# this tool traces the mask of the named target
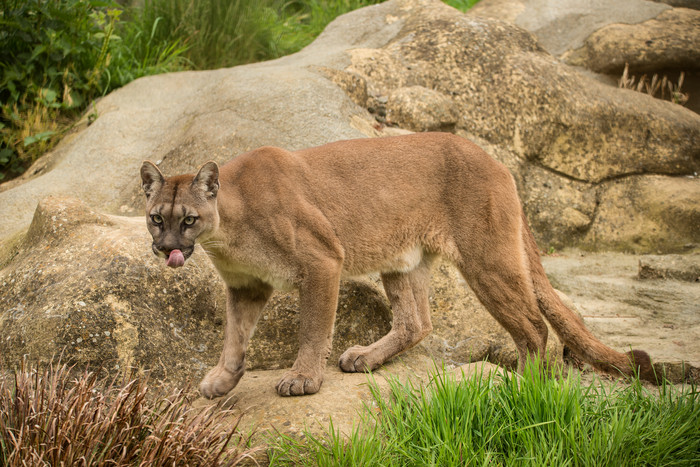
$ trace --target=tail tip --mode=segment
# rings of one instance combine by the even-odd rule
[[[658,385],[660,382],[653,365],[650,357],[645,351],[639,350],[633,350],[626,353],[629,359],[630,366],[634,375],[635,373],[641,379]]]

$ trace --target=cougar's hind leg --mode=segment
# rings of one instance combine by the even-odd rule
[[[541,358],[545,358],[548,329],[540,312],[529,271],[525,259],[519,234],[512,229],[499,232],[491,236],[489,244],[479,248],[473,246],[467,250],[458,266],[462,274],[480,301],[493,317],[507,330],[514,340],[518,353],[518,371],[522,373],[528,354],[532,357],[539,354]]]
[[[408,272],[400,272],[382,273],[381,278],[391,305],[393,316],[392,329],[388,334],[369,346],[354,346],[346,350],[340,357],[339,364],[342,370],[348,372],[361,372],[375,369],[396,355],[411,348],[423,339],[432,329],[429,306],[430,258],[424,257],[420,264],[414,269]]]

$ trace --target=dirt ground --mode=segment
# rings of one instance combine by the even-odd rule
[[[656,364],[664,363],[677,372],[679,363],[685,362],[695,368],[700,367],[700,282],[683,281],[668,279],[638,279],[639,263],[649,257],[616,253],[586,253],[568,250],[558,255],[542,257],[542,261],[552,284],[570,297],[577,307],[589,329],[605,343],[620,351],[626,351],[632,348],[647,350]]]

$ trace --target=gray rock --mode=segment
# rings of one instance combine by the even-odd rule
[[[529,220],[531,228],[538,233],[538,239],[541,245],[546,248],[560,248],[566,245],[574,245],[582,241],[594,220],[596,215],[598,190],[594,185],[562,177],[552,177],[550,172],[542,168],[533,165],[525,168],[520,172],[522,179],[520,183],[525,212]]]
[[[595,219],[581,243],[589,248],[614,249],[639,253],[648,252],[681,252],[698,246],[697,234],[700,230],[700,184],[696,177],[670,177],[659,175],[648,176],[633,176],[611,181],[601,185],[600,202],[597,208]]]
[[[594,32],[609,24],[618,23],[633,24],[642,22],[655,17],[670,7],[666,5],[647,0],[588,0],[584,2],[577,0],[482,0],[469,11],[468,15],[485,17],[508,21],[533,33],[541,45],[549,52],[557,56],[569,50],[581,47],[584,41]]]
[[[638,24],[611,24],[596,31],[586,38],[582,47],[565,53],[562,58],[570,64],[582,66],[597,72],[620,75],[627,64],[632,72],[636,73],[675,69],[688,71],[700,68],[700,11],[682,8],[675,8],[663,12],[654,18]]]

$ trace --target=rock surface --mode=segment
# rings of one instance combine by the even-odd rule
[[[682,376],[700,378],[700,309],[700,282],[688,282],[654,279],[638,280],[639,264],[650,260],[648,256],[638,256],[615,253],[580,253],[566,249],[562,254],[542,258],[548,276],[555,287],[567,294],[579,309],[588,328],[604,342],[617,349],[639,348],[648,351],[658,368],[664,365],[671,373],[671,378],[677,380]],[[685,259],[696,268],[700,267],[696,254]],[[672,254],[670,261],[678,261]]]
[[[700,282],[700,254],[696,253],[688,255],[647,255],[640,258],[638,275],[639,279],[671,279],[692,282]]]
[[[700,230],[700,185],[696,177],[670,177],[658,175],[632,176],[618,180],[613,180],[599,187],[596,221],[586,233],[582,243],[592,248],[643,252],[688,251],[698,247],[694,242],[683,243],[694,237]]]
[[[413,131],[448,131],[453,129],[458,120],[459,108],[449,97],[437,91],[420,86],[410,86],[393,90],[388,97],[387,108],[387,118],[394,122],[401,122],[403,127]]]
[[[700,11],[680,8],[675,8],[663,12],[656,17],[639,24],[612,24],[598,30],[586,38],[582,47],[565,54],[563,58],[570,64],[580,65],[597,72],[621,74],[627,63],[634,72],[650,72],[670,69],[691,70],[700,68]]]

